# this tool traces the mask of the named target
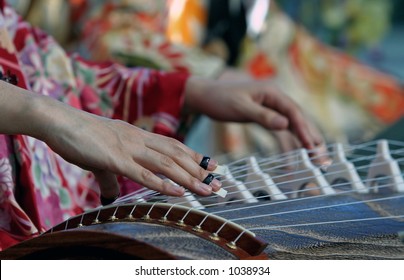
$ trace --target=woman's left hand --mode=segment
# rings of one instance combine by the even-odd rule
[[[266,81],[209,81],[202,79],[194,78],[190,78],[187,83],[185,105],[191,112],[204,114],[216,120],[222,121],[243,122],[255,122],[270,130],[289,130],[296,138],[303,148],[310,149],[318,148],[323,151],[325,147],[323,137],[316,127],[304,114],[302,110],[291,98],[286,95],[273,83]]]

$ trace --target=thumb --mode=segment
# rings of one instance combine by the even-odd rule
[[[110,204],[117,199],[120,193],[120,189],[116,176],[112,173],[107,171],[101,170],[94,170],[92,171],[96,178],[98,182],[100,190],[101,198],[101,203],[104,205]]]
[[[263,106],[262,105],[252,101],[250,101],[245,108],[244,112],[246,117],[251,120],[259,124],[265,128],[271,130],[280,130],[287,129],[289,125],[289,121],[286,117],[275,111]]]

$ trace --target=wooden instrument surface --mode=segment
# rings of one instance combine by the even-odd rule
[[[1,259],[18,258],[39,258],[52,256],[57,258],[61,258],[60,251],[78,252],[78,250],[71,250],[72,246],[76,248],[82,247],[86,248],[88,256],[94,258],[108,258],[108,255],[103,255],[109,247],[117,249],[115,255],[125,257],[130,256],[131,250],[126,250],[131,238],[135,243],[128,247],[137,248],[141,245],[145,248],[133,252],[132,257],[136,259],[142,258],[153,259],[238,259],[266,258],[261,254],[266,245],[266,243],[239,226],[214,215],[195,209],[167,204],[155,203],[139,203],[107,207],[94,210],[72,218],[58,225],[39,237],[19,244],[5,251],[0,254]],[[104,244],[100,239],[108,242],[108,234],[112,242]],[[237,244],[232,245],[234,239]],[[92,247],[94,252],[89,253]],[[148,254],[149,248],[152,253]]]

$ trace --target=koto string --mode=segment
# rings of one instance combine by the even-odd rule
[[[293,162],[288,162],[287,159],[294,158],[298,157],[299,150],[295,150],[279,155],[271,156],[266,158],[262,158],[256,162],[260,164],[265,164],[281,162],[286,160],[287,164],[285,166],[296,164],[302,161],[300,160],[296,160]],[[366,147],[378,142],[377,141],[373,141],[371,142],[362,144],[354,146],[345,147],[344,152],[360,149],[364,151],[373,152],[376,150],[376,147],[370,148],[366,148]],[[323,153],[320,154],[311,158],[312,160],[320,158],[326,155],[333,155],[336,153],[333,149],[332,151],[327,151],[327,154]],[[229,164],[227,166],[231,167],[236,163],[247,161],[250,156],[243,158]],[[231,168],[233,174],[241,171],[243,167],[237,167]],[[318,152],[318,147],[317,149],[307,150],[308,154]],[[333,143],[326,146],[327,150],[333,146]],[[404,147],[404,143],[398,146]]]
[[[369,143],[358,145],[357,146],[350,148],[353,149],[358,149],[359,147],[368,146],[372,144],[370,143],[375,143],[375,141]],[[294,153],[298,153],[296,151],[293,151],[289,152],[290,154]],[[123,197],[122,197],[117,200],[119,201],[123,201]],[[403,144],[398,142],[396,143],[399,143],[402,147],[403,145]],[[243,160],[242,158],[241,160],[235,161],[238,162],[239,162]],[[130,194],[125,197],[131,197]],[[156,195],[159,195],[157,194],[159,193],[155,192]],[[236,163],[234,162],[229,165]],[[265,171],[269,170],[268,168],[267,170],[263,170]],[[391,142],[395,142],[397,141],[393,141]],[[287,152],[286,154],[288,154]],[[279,166],[278,167],[279,169]]]
[[[260,169],[263,173],[274,170],[279,169],[293,165],[299,165],[297,164],[303,162],[303,160],[297,160],[293,163],[288,163],[275,166],[264,169]],[[233,169],[231,173],[236,180],[249,175],[253,174],[253,172],[248,173],[237,176],[234,176],[235,173],[238,173],[243,172],[250,169],[250,167],[243,167],[243,169],[239,170],[237,171],[239,172],[233,172]],[[279,176],[274,176],[271,178],[280,178],[280,177],[293,175],[305,172],[305,170],[287,171],[283,171],[287,174],[277,175]],[[349,161],[350,163],[359,162],[365,160],[369,160],[374,159],[374,155],[369,155],[371,156],[365,156],[360,158],[356,158]],[[396,155],[399,154],[404,153],[404,149],[400,149],[402,150],[398,150],[391,152],[392,155]],[[404,159],[399,159],[395,161],[403,161]],[[219,179],[223,177],[224,176],[218,176]],[[365,168],[363,167],[364,166],[356,168]],[[370,163],[369,165],[366,166],[370,166]]]
[[[312,211],[330,208],[344,206],[360,204],[364,203],[375,202],[386,201],[394,199],[404,198],[404,195],[398,195],[398,196],[383,198],[370,199],[361,201],[350,202],[331,205],[316,207],[307,208],[295,210],[266,214],[230,219],[229,221],[235,222],[247,219],[255,219],[264,217],[277,216],[302,212],[308,211]],[[250,209],[259,207],[263,207],[267,206],[271,204],[288,203],[294,202],[298,200],[304,200],[315,199],[321,196],[315,196],[313,197],[307,197],[294,200],[279,201],[272,203],[268,203],[264,205],[257,205],[237,208],[235,209],[226,210],[213,212],[208,214],[208,216],[212,214],[222,214],[226,212],[231,212]],[[390,186],[393,184],[388,184],[378,187],[381,188]],[[331,223],[335,221],[327,221],[323,223]],[[394,217],[394,216],[383,217],[385,218]],[[171,211],[171,210],[174,205],[167,211]],[[153,207],[149,210],[149,214],[150,213]],[[315,225],[320,223],[312,223]],[[296,224],[300,226],[304,224]],[[187,213],[193,209],[191,208]],[[346,192],[351,192],[350,190]],[[352,219],[348,221],[353,221]]]
[[[329,196],[326,194],[319,195],[295,199],[291,200],[285,200],[273,202],[269,202],[264,204],[253,206],[249,206],[233,209],[230,211],[235,211],[241,209],[252,207],[262,207],[266,205],[271,205],[283,203],[289,203],[294,202],[300,200],[313,199],[317,197],[322,197]],[[315,190],[321,190],[323,187],[314,187],[316,188],[305,189],[294,191],[282,192],[286,195],[297,194]],[[218,206],[230,203],[228,202],[220,202],[216,203],[210,203],[205,205],[206,207],[213,206]],[[369,190],[380,188],[385,188],[390,187],[395,185],[389,184],[387,185],[382,185],[372,187],[368,187]],[[355,193],[357,191],[353,189],[351,190],[341,191],[334,195],[339,195],[351,193]],[[351,183],[360,182],[366,183],[369,182],[376,181],[375,179],[372,178],[364,180],[354,181]],[[196,199],[184,202],[174,203],[177,205],[179,205],[194,201],[199,201]],[[344,182],[342,183],[334,184],[333,187],[345,186],[347,184]],[[231,201],[232,203],[237,202],[242,202],[246,199],[239,199]],[[264,198],[272,196],[269,193],[268,195],[264,195],[256,198]],[[383,177],[389,179],[394,178],[394,176],[390,176],[388,177]],[[205,200],[210,198],[203,197],[199,200]],[[167,198],[161,200],[161,202],[167,202]],[[250,191],[256,188],[250,188]],[[220,213],[223,211],[218,211],[216,213]],[[401,174],[396,176],[402,176]],[[238,191],[232,193],[238,193]],[[156,194],[160,194],[157,191]],[[190,193],[188,196],[192,196]],[[302,179],[298,179],[299,181]],[[291,180],[290,182],[295,180]],[[123,201],[119,201],[120,203]]]
[[[142,192],[147,193],[150,197],[154,197],[160,194],[154,191],[149,191],[148,193],[143,190],[138,190],[140,191],[134,192],[138,194]],[[286,194],[299,193],[313,190],[317,189],[321,189],[321,187],[317,188],[313,188],[306,190],[301,190],[284,193]],[[268,205],[282,203],[289,203],[297,200],[293,200],[279,201],[271,203],[267,203]],[[367,143],[366,144],[358,145],[350,149],[358,149],[359,146],[363,147],[367,147],[371,144]],[[118,201],[121,203],[126,200],[130,199],[131,194],[126,196]],[[317,197],[327,196],[325,195],[320,195],[318,196],[299,198],[300,199],[314,199]],[[390,144],[394,144],[398,146],[403,146],[403,144],[399,142],[395,141],[390,141]],[[355,159],[355,161],[373,158],[373,155],[368,157],[364,157]],[[238,209],[233,209],[230,211],[235,211],[241,209],[247,209],[253,206],[248,206],[246,207],[241,207]],[[226,202],[222,203],[216,203],[205,205],[208,206],[226,204],[228,203]],[[340,192],[337,194],[342,194],[351,192],[355,192],[355,190],[351,190],[349,191]],[[306,178],[300,178],[293,181],[299,180],[314,178],[313,176]],[[362,169],[367,167],[371,165],[362,166],[356,169]],[[397,154],[401,151],[395,151],[390,154]],[[286,184],[293,180],[282,182],[282,184]],[[375,149],[365,148],[369,151],[373,151]],[[251,182],[244,182],[244,184],[252,183]],[[339,185],[346,185],[346,183],[342,183]],[[221,213],[224,211],[219,211],[215,213]],[[261,196],[262,197],[267,197],[271,195]],[[255,206],[261,207],[259,204]],[[373,181],[375,179],[368,179]],[[382,188],[381,185],[377,187]],[[382,187],[387,187],[387,185],[386,185]],[[252,191],[252,188],[248,189]],[[334,187],[338,185],[333,185]],[[182,204],[181,202],[177,204]],[[367,180],[362,181],[366,182]],[[397,160],[400,161],[402,160]],[[276,177],[271,177],[274,178]]]
[[[143,192],[147,192],[148,189],[144,188],[143,188],[131,194],[129,194],[124,197],[119,198],[113,203],[121,203],[125,201],[128,201],[139,198],[138,195]],[[299,170],[297,171],[288,173],[287,175],[281,175],[270,177],[273,179],[281,178],[281,177],[293,175],[305,172],[306,171]],[[300,180],[315,178],[315,176],[310,176],[308,177],[304,177],[292,180],[281,182],[281,184],[285,184],[297,181],[302,181]],[[242,182],[245,186],[246,185],[253,183],[263,181],[260,179],[256,180],[254,180]],[[150,191],[150,197],[154,197],[160,195],[160,193],[154,191]],[[370,163],[369,165],[363,166],[356,168],[356,170],[365,168],[371,166]],[[235,185],[231,185],[224,188],[225,189],[231,188],[232,187],[237,186],[236,183]],[[250,188],[249,190],[259,189],[259,187],[254,187],[256,188]],[[234,194],[239,192],[241,191],[236,191],[238,192],[231,192],[228,194]],[[334,174],[339,172],[331,172],[328,174]],[[294,191],[298,193],[302,191]],[[291,194],[294,192],[290,192],[287,194]],[[223,180],[224,183],[227,180]],[[202,201],[205,198],[201,198]]]
[[[304,170],[297,170],[297,171],[286,173],[288,174],[279,175],[271,177],[273,179],[277,179],[282,177],[287,176],[295,175],[306,171]],[[281,184],[286,184],[291,182],[300,181],[305,179],[316,178],[313,176],[309,177],[304,177],[293,180],[292,180],[281,182]],[[367,159],[371,159],[375,156],[366,156],[368,157],[363,157],[352,160],[351,163],[353,162],[367,160]],[[367,167],[372,166],[370,163],[369,165],[361,166],[356,168],[356,170],[361,170],[366,168]],[[243,185],[248,185],[248,184],[261,181],[260,178],[259,180],[242,182],[245,184]],[[404,152],[404,150],[398,150],[400,151],[395,151],[390,154],[398,154],[402,152]],[[152,196],[158,196],[159,194],[158,192],[154,192],[149,194]],[[263,172],[277,168],[279,168],[279,166],[277,167],[264,170],[263,171]],[[259,189],[259,187],[254,187],[256,188],[250,188],[249,190]],[[330,172],[332,173],[327,173],[329,174],[327,175],[339,173],[337,172]],[[228,186],[225,188],[230,188],[235,186],[237,185],[230,185],[232,186]],[[404,159],[400,159],[395,161],[400,162],[404,160]],[[384,163],[380,163],[378,164],[373,164],[373,166],[376,166]],[[122,202],[123,200],[124,199],[120,199],[116,202]],[[244,175],[242,176],[247,176],[251,173]],[[128,199],[129,200],[131,199],[130,195]],[[227,180],[222,180],[225,181]]]
[[[258,165],[268,165],[269,163],[273,163],[285,161],[285,158],[275,159],[268,158],[264,158],[264,159],[257,160]],[[281,167],[286,167],[294,165],[297,165],[303,161],[301,160],[296,160],[292,162],[290,162],[286,161],[286,163],[278,165],[269,169],[266,169],[262,171],[267,171],[275,169],[279,169]],[[242,167],[230,168],[233,175],[244,171],[248,169],[247,167],[241,166]],[[362,147],[360,151],[374,152],[376,151],[376,147],[369,148],[365,147]],[[371,156],[364,158],[362,155],[361,158],[352,159],[351,162],[354,161],[359,161],[375,157]],[[401,154],[403,151],[403,149],[399,150],[395,150],[390,152],[392,155],[395,154]],[[322,157],[326,155],[326,154],[320,154],[320,155],[313,157],[311,157],[311,161]],[[357,146],[350,148],[345,148],[344,152],[346,153],[347,151],[352,150],[358,150]],[[328,156],[336,155],[336,151],[332,150],[332,151],[327,153],[327,157]],[[294,153],[294,157],[298,157],[298,151],[293,151]],[[243,159],[243,161],[247,161],[249,157]],[[404,144],[401,144],[400,147],[404,147]],[[370,145],[368,144],[363,144],[363,146],[366,145]],[[234,177],[237,178],[237,176]]]
[[[314,200],[318,198],[321,198],[331,196],[327,194],[323,194],[321,195],[311,196],[298,198],[289,200],[283,200],[271,202],[268,202],[260,204],[239,207],[225,210],[215,211],[211,212],[214,214],[222,214],[228,212],[243,211],[255,208],[266,207],[273,205],[292,203],[308,200]],[[370,190],[378,188],[379,189],[387,188],[392,186],[395,184],[385,184],[383,185],[376,186],[368,188],[370,189]],[[333,195],[333,196],[337,196],[357,192],[354,190],[348,190],[346,191],[342,191]]]
[[[305,176],[307,177],[303,177],[291,180],[280,182],[277,184],[282,185],[286,185],[289,183],[303,181],[308,181],[311,179],[316,178],[316,176]],[[370,164],[368,165],[355,168],[355,170],[359,170],[364,169],[371,166],[379,166],[385,164],[383,163],[377,163],[375,164]],[[252,180],[243,182],[241,181],[244,185],[248,185],[254,183],[262,181],[262,179],[258,179],[256,180]],[[273,176],[269,177],[272,179],[276,179],[287,176],[291,176],[288,173],[287,175]],[[369,179],[357,181],[353,181],[353,183],[362,182],[372,181],[376,179],[371,178],[373,179]],[[331,175],[341,173],[340,171],[334,171],[336,172],[331,172],[327,173],[327,175]],[[283,194],[289,194],[298,193],[302,190],[298,190],[296,191],[288,192]],[[236,184],[225,187],[224,189],[229,188],[236,186],[238,185]],[[262,188],[260,187],[256,187],[252,188],[249,188],[249,190],[254,190]],[[306,171],[298,171],[300,172],[289,173],[292,174],[297,174],[305,172]],[[235,192],[229,192],[229,194],[233,194],[241,191],[237,191]],[[330,186],[336,186],[341,185],[341,184],[334,184]],[[396,161],[399,162],[404,161],[404,159],[401,159]],[[342,185],[347,184],[342,182]],[[321,189],[321,187],[320,187],[316,189]],[[201,200],[205,199],[207,198],[201,198],[203,199]],[[389,177],[393,177],[395,176],[391,176]],[[312,190],[315,188],[311,189]]]
[[[404,195],[397,195],[399,196],[390,197],[378,198],[359,201],[343,203],[324,206],[315,207],[302,209],[287,211],[280,212],[268,214],[262,214],[253,216],[243,217],[232,219],[229,220],[233,222],[248,219],[253,219],[267,217],[283,215],[288,214],[292,214],[302,212],[311,211],[336,207],[337,207],[360,204],[372,202],[377,202],[396,199],[403,198],[404,198]]]
[[[249,228],[248,230],[252,231],[257,230],[275,230],[281,228],[295,227],[308,226],[320,225],[329,224],[335,224],[342,223],[355,222],[372,221],[376,220],[397,219],[404,218],[404,215],[397,215],[393,216],[382,217],[362,218],[355,219],[339,220],[322,222],[318,222],[306,223],[297,224],[285,225],[271,226],[259,227]]]
[[[283,192],[283,194],[288,195],[298,194],[315,190],[321,190],[323,187],[314,187],[314,188]],[[306,179],[316,178],[313,176],[309,176],[311,177],[306,177],[282,182],[282,184],[286,184],[291,182],[300,181]],[[195,199],[188,201],[184,202],[180,202],[177,204],[183,204],[188,203],[194,201],[204,201],[212,198],[207,197],[203,197],[199,199]],[[377,181],[376,179],[372,178],[364,180],[353,181],[350,183],[355,183],[360,182],[364,183]],[[219,202],[217,203],[210,203],[205,205],[206,207],[213,206],[217,206],[222,205],[230,203],[228,202]],[[352,190],[339,192],[334,195],[342,194],[353,193],[357,191],[353,189]],[[335,188],[337,188],[340,186],[344,186],[348,183],[344,182],[331,185]],[[280,201],[277,203],[289,203],[297,200],[285,200],[284,201]],[[246,201],[244,199],[237,199],[230,202],[240,202]],[[263,181],[261,180],[257,180],[243,183],[244,185],[248,185],[248,183]],[[272,196],[269,194],[267,195],[260,196],[256,198],[264,198]],[[396,177],[394,176],[385,176],[384,179],[390,179]],[[259,186],[254,188],[247,189],[250,191],[261,188]],[[229,194],[233,194],[243,192],[241,191],[237,191],[233,192],[229,192]],[[368,187],[368,189],[374,189],[378,187],[376,186],[374,187]],[[328,195],[317,195],[316,197],[323,197]],[[375,164],[372,166],[376,166],[384,163]],[[161,200],[167,202],[167,198]],[[364,166],[359,168],[362,169],[368,166]],[[337,173],[339,172],[332,172],[330,174]],[[402,176],[401,174],[396,176]],[[388,186],[394,186],[393,184]],[[192,196],[190,193],[188,196]],[[273,204],[276,202],[272,203]]]
[[[246,209],[250,209],[260,207],[266,207],[272,205],[282,204],[287,203],[292,203],[297,201],[314,199],[322,197],[331,196],[328,194],[320,194],[320,195],[304,197],[287,200],[283,200],[270,202],[262,203],[258,205],[246,206],[242,206],[238,208],[234,208],[227,210],[215,211],[211,213],[218,214],[228,212],[232,212]],[[289,194],[302,193],[313,190],[319,190],[323,187],[316,187],[318,188],[313,188],[306,190],[305,189],[296,191],[284,192],[284,194]],[[379,185],[367,188],[370,190],[387,188],[395,185],[393,184],[386,184],[384,185]],[[204,206],[208,207],[226,205],[230,202],[219,202],[206,204]],[[351,190],[341,191],[333,195],[335,196],[341,195],[358,192],[352,188]],[[240,202],[244,202],[246,199],[240,199],[236,200],[232,200],[231,203]],[[188,201],[183,202],[175,203],[173,205],[179,205],[188,203]],[[269,197],[272,195],[264,195],[256,198],[264,198]],[[336,186],[345,185],[345,183],[341,183],[333,185]],[[368,181],[373,181],[374,179],[367,180],[361,181],[366,183]],[[167,202],[167,199],[162,199],[162,202]],[[193,201],[199,201],[197,200],[190,200]],[[191,196],[193,195],[188,195]]]

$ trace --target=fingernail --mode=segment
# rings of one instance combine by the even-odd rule
[[[331,166],[332,162],[332,160],[328,159],[324,160],[323,159],[320,166],[320,170],[324,171],[323,172],[323,173],[327,172],[329,166]]]
[[[284,117],[280,116],[275,116],[271,121],[271,125],[274,129],[278,129],[287,128],[288,124],[288,120]]]
[[[212,190],[212,187],[203,183],[200,183],[199,186],[199,188],[203,190],[205,193],[210,194],[211,194]]]
[[[214,159],[210,159],[208,166],[208,168],[209,170],[213,170],[218,166],[218,162],[215,160]]]
[[[221,188],[222,184],[219,180],[215,179],[211,182],[210,186],[212,187],[213,191],[217,191]]]

